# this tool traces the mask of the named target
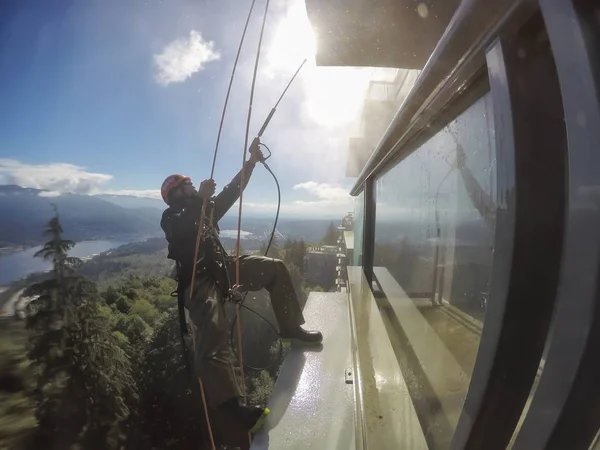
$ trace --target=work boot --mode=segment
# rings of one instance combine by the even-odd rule
[[[231,399],[217,407],[211,419],[215,442],[222,446],[229,446],[237,448],[241,450],[249,450],[250,446],[248,436],[258,431],[262,427],[265,417],[271,412],[266,408],[245,406],[240,399],[236,397]]]
[[[263,408],[256,406],[250,406],[242,403],[239,398],[234,398],[220,405],[219,409],[230,417],[234,418],[238,422],[243,426],[246,431],[253,433],[259,430],[262,426],[265,418],[270,412],[268,408]]]
[[[297,327],[288,329],[280,331],[280,339],[288,341],[296,341],[307,344],[320,344],[323,338],[322,333],[318,331],[308,330],[303,329],[303,328],[299,326]]]

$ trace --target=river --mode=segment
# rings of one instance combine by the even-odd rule
[[[0,257],[0,285],[7,285],[14,281],[32,273],[46,271],[51,267],[51,263],[43,260],[42,258],[34,258],[34,254],[43,247],[39,246],[15,253]],[[97,241],[86,241],[78,242],[75,246],[69,253],[70,256],[81,258],[101,253],[128,243],[128,241],[95,240]]]

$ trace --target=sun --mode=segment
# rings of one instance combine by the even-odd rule
[[[304,58],[308,59],[299,77],[303,92],[302,108],[311,120],[324,127],[333,128],[347,125],[356,121],[360,114],[369,82],[374,79],[388,79],[396,73],[396,69],[357,68],[349,67],[317,67],[315,61],[317,46],[315,35],[308,19],[303,0],[292,0],[278,23],[267,53],[266,75],[272,78],[279,76],[287,78],[295,71]]]
[[[316,53],[316,39],[309,22],[303,1],[296,0],[292,2],[277,26],[273,40],[268,52],[269,69],[274,70],[282,70],[286,71],[295,70],[302,60],[306,58],[314,64],[314,57]]]

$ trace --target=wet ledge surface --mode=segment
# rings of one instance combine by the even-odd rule
[[[309,295],[304,311],[307,328],[320,330],[323,334],[323,345],[319,347],[302,346],[294,344],[288,353],[283,364],[268,405],[271,412],[263,428],[255,437],[251,450],[268,449],[285,450],[310,448],[340,450],[355,450],[354,409],[354,386],[345,382],[345,370],[351,368],[349,319],[348,312],[348,295],[343,293],[320,293],[314,292]]]

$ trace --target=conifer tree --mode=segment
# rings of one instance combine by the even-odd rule
[[[183,361],[177,310],[173,308],[160,320],[139,368],[139,414],[131,425],[131,448],[159,449],[168,447],[174,449],[205,448],[209,434],[205,428],[204,412],[200,401],[199,392],[195,392],[195,377],[187,371]]]
[[[117,338],[112,334],[107,319],[99,313],[100,298],[95,284],[78,274],[76,270],[81,264],[81,260],[68,256],[68,251],[75,246],[74,242],[62,238],[63,231],[57,214],[49,222],[45,234],[50,238],[34,256],[53,262],[49,278],[31,285],[25,294],[35,298],[32,313],[28,318],[27,324],[30,334],[28,355],[35,371],[36,383],[35,400],[40,442],[47,449],[69,449],[75,446],[87,449],[116,448],[120,439],[119,425],[129,414],[127,403],[134,395],[134,383],[128,358],[118,344]]]
[[[291,244],[290,250],[288,252],[289,256],[287,262],[291,263],[298,267],[303,274],[304,266],[304,258],[306,254],[306,246],[303,240],[298,240],[300,241],[293,240]]]
[[[274,258],[280,258],[279,239],[278,239],[277,232],[273,237],[273,239],[269,248],[268,254],[266,256]],[[260,255],[264,256],[267,249],[268,242],[270,238],[270,235],[266,242],[263,242],[260,248]]]
[[[336,245],[339,235],[340,234],[333,222],[330,222],[330,223],[323,238],[321,242],[322,245]]]

